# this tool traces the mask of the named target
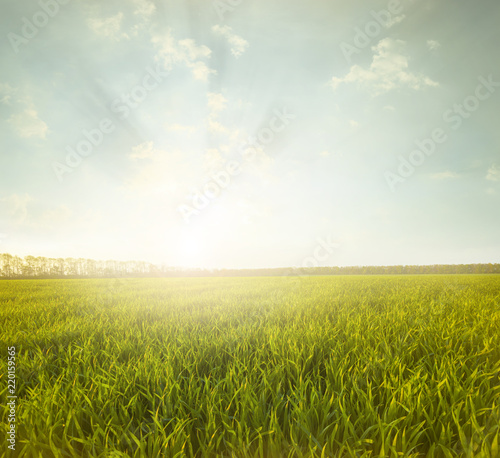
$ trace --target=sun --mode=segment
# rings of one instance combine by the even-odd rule
[[[197,267],[199,263],[202,250],[202,242],[198,236],[195,233],[187,232],[180,237],[178,249],[179,258],[181,261],[182,265],[193,267]]]

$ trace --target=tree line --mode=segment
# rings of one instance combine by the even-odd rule
[[[53,258],[29,256],[23,258],[5,253],[0,255],[0,276],[9,278],[30,277],[111,277],[118,276],[147,275],[158,272],[158,267],[150,263],[139,261],[117,261],[113,260],[99,261],[91,259],[77,258]]]
[[[164,264],[158,265],[142,261],[123,261],[109,260],[103,261],[81,258],[53,258],[29,256],[21,257],[4,253],[0,255],[0,278],[48,278],[109,277],[167,277],[190,276],[268,276],[307,275],[367,275],[396,274],[496,274],[500,273],[500,264],[496,264],[422,265],[371,266],[286,268],[238,269],[190,269],[168,266]]]

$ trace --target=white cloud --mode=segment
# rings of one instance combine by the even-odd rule
[[[30,195],[26,194],[22,195],[14,194],[7,197],[0,198],[0,207],[3,211],[0,213],[8,214],[11,219],[14,223],[21,224],[27,220],[28,216],[28,204],[34,200]]]
[[[191,133],[195,131],[197,127],[188,125],[183,125],[178,123],[168,124],[169,123],[165,124],[165,128],[170,131],[179,132],[187,132]]]
[[[225,109],[227,103],[227,99],[220,93],[209,93],[207,94],[208,102],[208,107],[213,114],[217,113]]]
[[[415,90],[419,90],[428,87],[433,87],[438,86],[438,83],[423,75],[419,74],[415,74],[408,71],[408,57],[402,53],[405,43],[404,41],[387,38],[380,41],[377,45],[371,48],[375,54],[369,69],[365,69],[358,65],[352,66],[349,73],[345,77],[341,78],[333,77],[331,83],[334,90],[342,83],[356,83],[369,90],[376,96],[394,89],[402,87],[408,87]]]
[[[236,58],[240,57],[246,50],[250,44],[246,40],[239,36],[233,33],[232,28],[226,25],[224,26],[216,25],[212,27],[213,33],[217,35],[225,38],[230,46],[231,52]]]
[[[223,125],[219,122],[209,117],[208,122],[208,129],[210,132],[219,133],[227,133],[229,130]]]
[[[339,158],[343,157],[343,152],[337,150],[337,151],[324,150],[319,153],[322,157],[330,157]]]
[[[114,16],[107,18],[103,19],[99,18],[89,19],[88,18],[87,23],[90,28],[95,34],[118,41],[123,38],[128,38],[128,35],[125,33],[121,33],[121,25],[123,17],[123,13],[119,12]]]
[[[176,64],[183,64],[191,70],[195,79],[203,81],[207,80],[209,75],[217,73],[216,71],[209,68],[207,64],[203,60],[209,59],[211,55],[211,51],[207,46],[203,45],[198,46],[195,41],[191,39],[175,40],[169,31],[164,34],[153,36],[152,41],[158,48],[158,52],[156,56],[156,61],[162,61],[165,67],[169,69]]]
[[[174,64],[180,63],[186,60],[188,58],[183,55],[176,40],[172,36],[170,32],[166,32],[165,34],[161,35],[156,35],[152,37],[152,42],[158,47],[158,52],[156,56],[156,60],[162,60],[166,68],[170,68]]]
[[[217,170],[221,169],[225,166],[225,161],[223,156],[220,150],[216,148],[210,148],[205,151],[204,157],[205,165],[206,169]]]
[[[24,194],[13,194],[0,199],[0,214],[6,215],[10,224],[14,227],[18,226],[20,227],[36,229],[43,229],[48,228],[52,230],[61,228],[61,225],[70,221],[73,215],[71,210],[67,206],[63,205],[54,206],[49,202],[34,198],[26,193]]]
[[[132,27],[131,32],[133,36],[137,36],[140,30],[148,26],[154,13],[156,12],[156,6],[149,0],[132,0],[132,5],[135,7],[134,14],[139,20],[135,22],[134,26]]]
[[[10,105],[11,97],[16,91],[16,89],[11,86],[7,83],[1,83],[0,81],[0,103],[7,105]]]
[[[236,205],[233,205],[231,209],[232,211],[232,217],[241,222],[241,224],[247,225],[256,223],[265,216],[267,208],[263,207],[260,203],[244,198],[240,198],[236,201]]]
[[[190,65],[187,66],[191,68],[193,76],[197,80],[203,81],[207,81],[210,74],[214,74],[217,72],[214,70],[210,69],[206,63],[199,61],[197,61]]]
[[[136,15],[140,16],[144,18],[149,18],[153,15],[156,10],[156,7],[151,1],[147,0],[133,0],[133,4],[134,4],[136,8],[134,12],[134,15]]]
[[[458,178],[460,175],[454,172],[448,171],[443,171],[445,172],[440,172],[432,174],[431,173],[431,178],[434,179],[438,180],[442,180],[454,178]]]
[[[33,138],[31,137],[45,139],[48,129],[47,125],[43,121],[39,119],[37,111],[32,107],[27,107],[21,112],[11,116],[8,121],[11,124],[18,135],[23,138]]]
[[[226,108],[227,103],[227,99],[220,93],[207,93],[207,105],[209,109],[209,113],[207,121],[209,131],[215,133],[228,133],[230,130],[223,125],[216,119],[218,114]]]
[[[142,159],[151,158],[154,154],[153,142],[151,141],[149,142],[145,142],[136,146],[132,148],[132,152],[129,155],[130,158],[134,160],[138,159]]]
[[[133,200],[146,196],[155,196],[159,199],[172,200],[171,205],[177,205],[177,202],[183,198],[181,190],[186,181],[192,181],[195,168],[190,161],[185,159],[191,155],[191,151],[165,150],[155,147],[154,142],[146,142],[135,147],[129,157],[135,156],[137,159],[146,158],[151,160],[137,162],[133,168],[133,172],[131,176],[125,179],[121,189]]]
[[[436,50],[441,46],[439,42],[435,40],[428,40],[427,43],[428,48],[432,51]]]
[[[211,56],[211,51],[206,45],[197,46],[195,41],[192,39],[185,39],[183,40],[179,40],[178,44],[184,52],[188,59],[188,60],[193,61],[201,58],[207,58]]]
[[[387,28],[389,28],[403,21],[406,17],[407,16],[403,14],[390,19],[389,20],[386,25]]]
[[[486,179],[492,181],[500,181],[500,168],[498,165],[494,164],[488,169]]]
[[[60,205],[60,206],[47,210],[42,213],[40,218],[39,225],[43,227],[50,227],[69,220],[73,213],[68,207],[64,205]]]

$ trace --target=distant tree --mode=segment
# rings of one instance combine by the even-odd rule
[[[4,252],[0,257],[0,276],[5,278],[49,276],[53,277],[76,276],[94,277],[133,276],[245,276],[331,275],[340,275],[363,274],[367,275],[392,274],[478,274],[493,273],[500,274],[500,264],[494,264],[426,265],[363,266],[292,268],[247,269],[187,269],[175,267],[169,267],[165,264],[157,265],[141,261],[118,261],[114,260],[100,261],[82,258],[52,258],[28,256],[21,258]]]

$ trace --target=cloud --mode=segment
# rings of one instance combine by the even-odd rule
[[[182,125],[178,123],[168,124],[169,123],[165,124],[165,128],[169,131],[180,132],[187,132],[191,133],[195,131],[197,127],[188,125]]]
[[[193,61],[198,59],[207,58],[211,56],[211,51],[206,45],[197,46],[195,41],[192,39],[185,39],[183,40],[179,40],[178,44],[180,48],[187,58],[188,60]]]
[[[266,212],[268,209],[264,207],[258,202],[253,201],[245,198],[239,198],[231,208],[233,217],[242,224],[247,225],[256,223],[264,217]]]
[[[208,122],[208,129],[210,132],[217,133],[225,133],[229,132],[229,129],[227,128],[219,122],[209,117]]]
[[[0,213],[7,214],[11,219],[11,221],[17,224],[22,224],[27,220],[28,216],[28,204],[34,200],[29,194],[20,195],[16,194],[13,194],[7,197],[0,198],[0,208],[3,210]]]
[[[369,69],[365,69],[358,65],[352,66],[349,73],[345,77],[341,78],[333,77],[331,83],[334,90],[342,83],[356,83],[372,92],[374,96],[382,94],[394,89],[402,87],[408,87],[415,90],[420,90],[426,87],[433,87],[438,86],[438,83],[423,75],[419,74],[415,74],[408,71],[408,57],[402,53],[405,43],[404,41],[387,38],[380,41],[377,45],[371,48],[375,54]]]
[[[220,36],[225,38],[230,46],[231,52],[236,58],[240,57],[246,50],[250,44],[246,40],[239,36],[233,33],[232,28],[226,25],[224,26],[216,25],[212,27],[212,31],[215,35]]]
[[[435,40],[428,40],[427,43],[428,48],[432,51],[436,50],[441,46],[439,42]]]
[[[184,55],[181,50],[179,44],[172,36],[170,32],[166,32],[165,34],[161,35],[156,35],[152,37],[152,41],[154,45],[158,48],[158,52],[156,56],[156,60],[163,60],[166,68],[171,68],[172,65],[184,62],[188,59],[188,56]]]
[[[456,178],[460,177],[460,175],[454,172],[448,171],[443,171],[445,172],[441,172],[435,173],[430,175],[432,179],[439,180],[444,180],[449,179]]]
[[[217,72],[216,71],[209,68],[206,64],[206,63],[199,61],[198,61],[187,67],[191,68],[193,76],[197,80],[203,81],[207,81],[210,74],[214,74]]]
[[[225,109],[227,105],[227,99],[220,93],[213,93],[211,92],[207,94],[207,105],[209,109],[209,113],[207,121],[209,131],[215,133],[228,133],[229,129],[222,124],[216,119],[219,113]]]
[[[172,37],[170,30],[164,34],[152,36],[152,42],[158,49],[156,57],[156,61],[162,61],[166,69],[170,69],[173,65],[184,64],[187,68],[191,69],[193,75],[196,80],[207,81],[210,74],[217,74],[215,70],[209,68],[204,60],[209,59],[211,55],[211,51],[207,46],[203,45],[198,46],[194,40],[190,39],[177,40]]]
[[[33,138],[31,137],[45,139],[48,129],[47,125],[43,121],[39,119],[37,111],[32,107],[27,107],[21,112],[11,116],[8,121],[11,124],[18,135],[23,138]]]
[[[173,199],[175,204],[175,193],[178,192],[177,200],[182,198],[181,190],[186,181],[191,180],[192,176],[195,172],[195,168],[187,158],[191,156],[191,151],[169,150],[164,150],[155,146],[154,142],[150,141],[136,146],[128,156],[133,160],[149,158],[145,161],[138,161],[132,169],[132,174],[125,178],[121,190],[133,200],[146,196],[155,196],[158,198]]]
[[[52,230],[61,228],[61,224],[70,221],[73,215],[71,210],[65,205],[54,206],[48,202],[37,199],[26,193],[24,194],[14,194],[0,199],[0,214],[6,215],[9,224],[15,227],[17,226],[26,228],[41,229],[48,228]]]
[[[67,221],[72,217],[73,213],[68,207],[64,205],[59,206],[48,210],[42,213],[40,219],[39,225],[43,227],[52,227],[61,223]]]
[[[136,146],[132,148],[132,152],[129,154],[129,158],[134,159],[132,160],[151,158],[154,154],[153,142],[151,141],[149,142],[145,142]]]
[[[208,104],[208,108],[210,109],[211,113],[215,114],[225,109],[226,108],[227,100],[221,93],[209,93],[207,94]]]
[[[206,169],[213,170],[219,170],[223,168],[225,164],[225,160],[223,155],[218,148],[208,148],[205,153],[204,156],[205,165]]]
[[[119,12],[114,16],[108,18],[102,19],[98,18],[92,19],[87,19],[87,24],[92,31],[96,34],[100,36],[112,39],[118,41],[123,38],[128,38],[128,35],[125,33],[121,33],[121,25],[123,17],[123,13]]]
[[[342,151],[338,151],[324,150],[319,153],[322,157],[328,157],[339,158],[343,157],[343,155]]]
[[[11,86],[7,83],[1,83],[0,81],[0,103],[7,105],[10,105],[11,97],[16,91],[16,89]]]
[[[403,21],[406,17],[405,13],[404,15],[403,13],[402,15],[394,17],[395,18],[390,18],[386,25],[387,28],[390,28],[399,23]]]
[[[492,181],[500,181],[500,168],[498,165],[494,164],[488,169],[488,171],[486,177],[487,180]]]
[[[134,4],[136,8],[134,12],[134,15],[140,16],[146,19],[148,19],[155,13],[156,9],[156,7],[151,1],[147,0],[133,0],[132,4]]]
[[[156,6],[149,0],[132,0],[132,4],[135,8],[134,13],[133,13],[138,19],[132,28],[131,32],[133,36],[137,36],[140,30],[148,26],[150,22],[152,17],[156,11]]]

